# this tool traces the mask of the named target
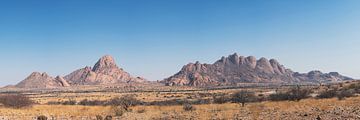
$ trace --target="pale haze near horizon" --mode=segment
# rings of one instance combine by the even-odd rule
[[[127,1],[72,1],[68,0],[52,2],[48,1],[15,1],[0,3],[0,53],[2,57],[0,61],[0,86],[17,83],[24,79],[33,71],[46,72],[52,76],[69,74],[75,70],[87,66],[92,66],[101,56],[109,54],[113,56],[119,66],[134,76],[141,76],[151,80],[161,80],[176,73],[186,64],[190,62],[213,63],[220,58],[237,52],[239,55],[272,58],[276,59],[286,67],[299,72],[308,72],[312,70],[320,70],[324,72],[330,72],[335,71],[347,76],[360,79],[360,53],[360,39],[360,24],[359,20],[360,14],[360,1],[352,0],[346,1],[328,0],[310,1],[312,0],[296,1],[240,1],[230,0],[226,1],[208,0],[201,1],[175,0],[170,2],[166,0],[144,1],[139,0],[135,2]]]

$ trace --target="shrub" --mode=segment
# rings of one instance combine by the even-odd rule
[[[104,105],[104,101],[94,100],[93,101],[86,99],[83,100],[78,103],[78,105],[91,106]]]
[[[112,116],[111,115],[107,115],[104,120],[112,120]]]
[[[76,105],[77,102],[74,100],[69,99],[68,101],[65,101],[60,104],[64,105]]]
[[[51,105],[59,105],[63,103],[60,102],[54,101],[50,101],[46,104]]]
[[[223,104],[231,101],[231,99],[230,98],[225,96],[226,95],[223,95],[219,96],[213,96],[213,103],[219,104]]]
[[[141,102],[138,100],[132,95],[128,95],[118,98],[114,98],[109,101],[108,102],[106,105],[119,106],[123,108],[124,110],[128,111],[130,110],[129,107],[139,105]]]
[[[188,101],[181,99],[170,99],[172,100],[157,101],[153,101],[146,104],[151,105],[164,106],[177,105],[182,105],[188,102]]]
[[[355,96],[354,95],[354,91],[352,90],[344,90],[340,91],[337,95],[337,98],[340,100],[344,100],[346,98]]]
[[[196,110],[196,108],[192,106],[193,105],[186,103],[188,104],[184,104],[183,107],[183,109],[186,111],[191,111]]]
[[[254,92],[244,91],[239,91],[241,92],[237,92],[233,95],[232,100],[233,102],[237,103],[241,103],[243,107],[245,104],[245,103],[249,102],[253,102],[256,101],[256,97]]]
[[[103,117],[100,115],[96,115],[96,120],[103,120]]]
[[[269,100],[274,101],[278,101],[289,100],[289,96],[288,98],[289,94],[288,93],[284,93],[280,92],[279,93],[271,94],[269,96]]]
[[[301,89],[300,86],[298,86],[296,87],[291,89],[290,92],[290,99],[288,100],[299,101],[302,99],[308,98],[310,94],[312,91],[308,89]]]
[[[354,90],[355,93],[360,93],[360,84],[358,83],[354,83],[344,88],[344,90],[350,90],[350,89]]]
[[[121,116],[126,112],[128,111],[123,108],[124,107],[118,106],[113,106],[112,109],[116,117],[117,116]]]
[[[1,95],[0,98],[0,103],[4,105],[5,107],[16,108],[20,108],[27,107],[31,106],[34,102],[24,95],[20,94],[10,95],[11,94],[7,95]]]
[[[295,101],[300,101],[302,99],[308,98],[310,94],[312,91],[308,89],[302,89],[298,86],[294,88],[293,88],[286,92],[281,92],[273,94],[272,93],[269,97],[270,100],[275,101],[282,101],[286,100]]]
[[[38,115],[37,120],[47,120],[48,118],[46,116],[42,115],[40,116],[39,117]]]
[[[337,96],[337,90],[335,89],[331,89],[333,90],[326,90],[322,92],[318,95],[317,94],[317,98],[332,98]]]
[[[139,109],[138,108],[137,113],[145,113],[147,111],[143,108]]]

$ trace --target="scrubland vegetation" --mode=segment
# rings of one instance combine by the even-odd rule
[[[360,93],[360,83],[353,83],[339,84],[327,86],[315,86],[311,87],[301,86],[289,86],[272,89],[259,89],[255,88],[247,89],[228,89],[181,92],[141,92],[112,94],[111,97],[104,98],[98,97],[89,97],[85,95],[91,95],[94,93],[78,94],[74,96],[69,96],[73,94],[66,94],[62,95],[58,94],[54,97],[43,97],[46,95],[22,94],[4,94],[0,95],[0,116],[4,116],[4,119],[10,119],[17,115],[25,118],[29,118],[43,120],[63,117],[71,119],[71,117],[83,117],[84,119],[107,120],[119,118],[130,119],[225,119],[269,119],[265,116],[276,119],[283,119],[287,117],[309,117],[309,119],[335,117],[324,112],[331,112],[340,108],[344,112],[351,108],[353,113],[345,113],[353,119],[355,114],[360,113],[356,110],[360,110],[360,106],[355,103],[360,102],[360,98],[356,95]],[[298,113],[292,109],[299,109],[304,113]],[[319,111],[322,113],[312,113],[308,111]],[[342,118],[345,116],[334,116]]]

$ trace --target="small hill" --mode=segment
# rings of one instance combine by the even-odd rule
[[[45,73],[34,72],[24,80],[17,84],[15,87],[22,88],[51,88],[62,87],[66,87],[70,85],[64,80],[60,77],[53,78]]]

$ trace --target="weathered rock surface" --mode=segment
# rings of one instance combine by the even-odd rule
[[[93,68],[89,67],[86,67],[75,71],[64,77],[67,81],[68,80],[71,85],[109,85],[122,83],[137,82],[143,82],[147,81],[143,78],[130,76],[130,74],[126,72],[122,69],[117,66],[113,57],[107,55],[100,58],[100,59],[94,66]]]
[[[51,88],[62,87],[66,87],[70,85],[65,81],[65,80],[60,77],[53,78],[45,73],[34,72],[24,80],[17,84],[15,87],[24,88]]]
[[[106,55],[101,58],[94,66],[93,68],[89,67],[82,68],[75,71],[64,77],[58,76],[55,79],[45,73],[41,73],[35,72],[28,77],[24,80],[17,84],[15,87],[22,88],[49,88],[64,87],[68,87],[74,85],[111,85],[125,83],[141,83],[146,81],[146,79],[139,77],[133,77],[122,69],[117,66],[113,57]]]
[[[180,72],[162,81],[161,82],[171,86],[175,85],[178,86],[188,85],[191,86],[206,86],[229,85],[235,85],[238,83],[287,83],[310,82],[335,82],[345,80],[352,80],[351,78],[343,76],[336,72],[326,73],[325,74],[318,71],[314,71],[307,73],[303,73],[303,74],[291,71],[290,69],[287,69],[276,60],[274,59],[269,60],[265,58],[261,58],[258,60],[252,56],[246,57],[240,56],[236,53],[227,57],[223,57],[219,60],[212,64],[200,64],[199,62],[193,63],[188,64],[183,67]]]

